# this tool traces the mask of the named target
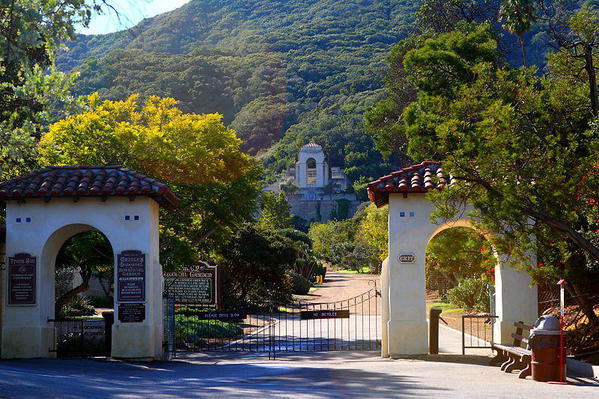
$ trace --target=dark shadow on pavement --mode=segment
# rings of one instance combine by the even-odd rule
[[[383,372],[370,372],[360,367],[337,369],[327,365],[303,367],[291,362],[273,362],[266,359],[257,359],[250,362],[244,361],[220,362],[212,356],[202,359],[181,359],[171,362],[129,363],[107,360],[57,360],[49,359],[6,361],[0,362],[0,397],[13,398],[128,398],[169,398],[190,397],[263,398],[270,397],[311,398],[334,398],[351,397],[370,398],[427,396],[436,391],[442,396],[444,389],[436,388],[421,379]],[[428,394],[421,393],[424,388]]]

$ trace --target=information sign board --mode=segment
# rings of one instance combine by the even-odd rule
[[[140,251],[134,250],[128,250],[120,253],[117,258],[117,302],[134,302],[145,301],[145,254]]]
[[[202,264],[197,266],[183,267],[181,271],[177,272],[165,272],[165,292],[170,296],[174,296],[176,305],[191,305],[214,306],[218,306],[219,290],[219,283],[217,266],[211,266],[207,264]]]
[[[145,304],[141,303],[122,303],[118,305],[118,320],[123,323],[137,323],[145,321]]]
[[[26,253],[19,253],[13,257],[9,257],[8,274],[8,305],[36,305],[36,258]]]

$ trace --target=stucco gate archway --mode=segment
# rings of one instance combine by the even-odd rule
[[[432,223],[429,217],[434,208],[433,204],[424,197],[427,190],[440,189],[447,183],[440,163],[428,161],[398,171],[368,184],[369,199],[378,206],[389,205],[389,227],[388,258],[384,261],[381,278],[382,284],[382,357],[395,357],[403,355],[424,354],[428,353],[428,326],[426,318],[425,297],[425,251],[430,239],[444,229],[459,226],[471,227],[471,220],[463,218],[438,225]],[[517,321],[532,322],[537,318],[537,286],[531,286],[531,279],[526,273],[510,268],[504,255],[497,254],[498,261],[495,271],[496,313],[499,319],[494,328],[495,340],[505,344],[512,341],[513,323]],[[536,256],[530,255],[528,261],[536,263]]]
[[[51,167],[0,184],[0,199],[6,205],[6,268],[2,272],[2,305],[1,358],[54,357],[50,350],[54,336],[53,325],[47,321],[54,318],[55,268],[56,255],[66,240],[78,233],[93,230],[103,233],[110,243],[114,252],[115,278],[115,322],[112,329],[112,356],[117,358],[138,359],[158,359],[162,357],[163,325],[162,292],[163,287],[162,270],[159,260],[159,206],[171,208],[178,204],[178,200],[164,184],[128,169],[117,166]],[[120,321],[119,309],[138,309],[138,319],[133,322]],[[31,270],[12,268],[22,264],[29,265]],[[19,278],[23,279],[24,284],[18,285]]]

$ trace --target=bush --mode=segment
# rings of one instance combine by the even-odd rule
[[[206,339],[215,338],[234,338],[243,334],[243,328],[237,324],[225,322],[217,320],[200,320],[194,316],[175,315],[176,329],[175,333],[176,346],[180,348],[185,348],[190,346],[207,345]]]
[[[67,305],[63,307],[61,312],[64,317],[83,316],[91,316],[95,315],[95,308],[91,305],[89,300],[87,297],[76,295]]]
[[[314,276],[319,276],[319,275],[323,276],[323,280],[326,275],[327,269],[323,264],[319,262],[316,265],[313,272]]]
[[[294,243],[278,234],[260,229],[253,225],[248,224],[240,227],[228,243],[222,249],[222,260],[220,264],[222,268],[222,301],[224,308],[267,309],[270,305],[277,306],[283,306],[292,302],[292,294],[291,279],[288,273],[298,259],[298,252]]]
[[[89,301],[92,306],[96,308],[113,308],[114,306],[114,301],[113,297],[99,296],[91,296],[90,298],[89,296]]]
[[[299,295],[303,295],[308,294],[311,287],[311,283],[307,279],[300,275],[294,272],[289,272],[292,281],[292,285],[293,293]]]
[[[490,310],[490,296],[487,282],[477,278],[463,279],[457,287],[450,289],[447,293],[449,301],[454,305],[462,308],[468,312],[483,312],[488,313]]]

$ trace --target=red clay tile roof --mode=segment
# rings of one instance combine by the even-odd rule
[[[0,183],[0,201],[13,200],[24,200],[30,198],[43,198],[47,200],[59,197],[71,197],[75,199],[82,197],[96,197],[105,198],[113,196],[129,197],[144,196],[152,198],[162,206],[168,208],[172,208],[179,204],[180,200],[172,193],[166,185],[153,179],[129,169],[117,166],[65,166],[59,167],[53,166],[19,177]]]
[[[430,190],[437,189],[442,189],[448,183],[447,178],[444,173],[440,162],[429,161],[425,161],[419,164],[413,165],[392,173],[368,184],[367,189],[369,199],[379,207],[386,205],[389,201],[389,193],[424,193]]]

